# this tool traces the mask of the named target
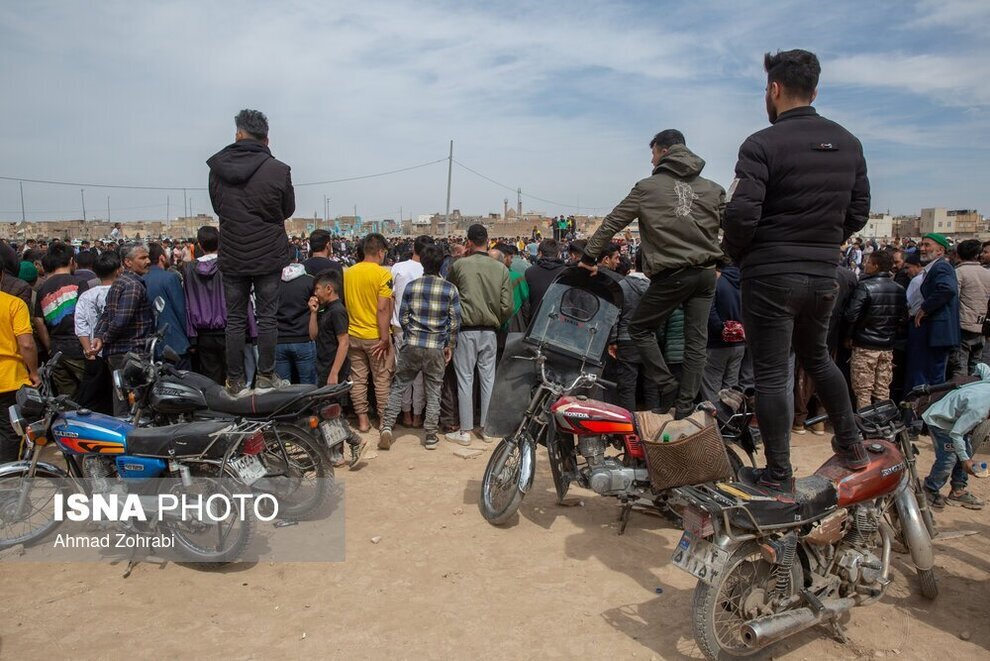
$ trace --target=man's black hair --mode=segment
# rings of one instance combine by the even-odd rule
[[[91,250],[81,248],[75,257],[78,269],[92,269],[95,262],[96,256]]]
[[[316,229],[310,235],[308,241],[311,254],[324,251],[331,242],[331,235],[327,230],[321,229]]]
[[[775,54],[765,53],[764,65],[768,78],[768,84],[775,82],[784,87],[787,93],[802,99],[810,99],[818,85],[821,68],[818,58],[815,54],[805,50],[794,49],[786,51],[779,51]]]
[[[327,269],[317,274],[314,279],[314,287],[327,285],[327,284],[331,285],[338,296],[342,293],[342,280],[341,273],[335,269]]]
[[[361,245],[361,250],[364,256],[376,253],[387,248],[387,243],[385,237],[379,233],[368,233],[365,237]]]
[[[559,242],[551,238],[547,238],[540,242],[538,248],[538,252],[547,258],[552,259],[558,258],[560,253],[560,246]]]
[[[620,255],[619,262],[615,270],[619,275],[624,276],[628,275],[632,267],[632,264],[627,255]]]
[[[620,251],[619,245],[615,243],[610,243],[603,249],[599,256],[598,261],[600,262],[604,259],[612,256]]]
[[[661,148],[668,148],[674,145],[687,145],[683,135],[679,130],[673,129],[666,129],[656,134],[651,141],[649,145],[652,149],[655,146]]]
[[[219,245],[219,230],[215,227],[207,225],[200,228],[197,232],[197,242],[199,246],[204,252],[208,253],[217,252]]]
[[[243,131],[259,141],[266,139],[268,135],[269,129],[268,121],[265,115],[258,110],[244,109],[239,112],[235,118],[235,124],[238,129]]]
[[[481,247],[487,247],[488,237],[488,231],[482,224],[474,224],[469,227],[467,233],[467,238],[473,245]]]
[[[413,252],[421,257],[423,251],[426,247],[435,243],[433,237],[428,235],[420,235],[415,238],[413,245]]]
[[[444,254],[441,248],[433,244],[429,244],[423,247],[422,252],[418,252],[421,264],[423,267],[425,275],[439,275],[444,259]]]
[[[585,250],[587,246],[587,240],[583,239],[578,239],[573,241],[572,241],[569,248],[569,252],[573,252],[578,253],[583,255]]]
[[[157,242],[153,242],[148,244],[149,257],[152,265],[158,266],[162,256],[168,256],[163,246]]]
[[[121,267],[121,261],[119,256],[116,252],[108,251],[99,256],[92,267],[96,275],[102,280],[107,278]]]
[[[956,248],[956,251],[959,258],[965,261],[973,261],[977,259],[983,247],[978,239],[967,239],[958,244]]]
[[[71,245],[62,242],[56,241],[49,246],[46,256],[42,260],[46,273],[50,273],[59,268],[64,268],[69,266],[74,256],[74,251]]]
[[[870,254],[869,258],[877,267],[879,273],[889,273],[893,267],[893,259],[889,252],[883,251],[875,251]]]

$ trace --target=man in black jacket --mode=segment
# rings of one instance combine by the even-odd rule
[[[258,327],[258,389],[271,389],[287,384],[275,374],[276,317],[281,269],[290,262],[290,247],[283,222],[296,210],[289,166],[273,158],[269,149],[267,118],[260,111],[244,109],[235,118],[236,130],[235,141],[206,161],[210,168],[209,188],[212,205],[220,220],[219,268],[223,274],[227,311],[227,389],[234,395],[243,394],[246,389],[243,352],[247,322],[248,301],[253,286]]]
[[[565,267],[564,261],[559,257],[560,251],[560,245],[555,239],[545,239],[539,244],[538,253],[538,259],[535,265],[525,271],[525,279],[529,289],[529,314],[526,323],[527,327],[531,316],[536,314],[547,290],[553,281]]]
[[[893,350],[897,340],[904,336],[907,307],[904,289],[892,280],[890,273],[892,261],[890,254],[884,251],[875,251],[869,255],[864,266],[864,276],[854,291],[844,314],[847,342],[852,350],[850,369],[852,387],[856,397],[857,408],[861,409],[871,404],[871,397],[875,402],[889,399],[893,368]]]
[[[815,54],[800,49],[765,55],[767,113],[772,126],[750,136],[741,147],[723,223],[725,250],[741,267],[744,324],[753,358],[757,392],[757,414],[766,450],[767,468],[750,477],[769,489],[791,489],[792,481],[789,446],[793,401],[788,391],[790,346],[817,386],[817,392],[830,417],[836,433],[833,448],[846,468],[859,471],[870,463],[855,422],[847,386],[826,345],[829,318],[836,296],[837,250],[843,242],[866,225],[870,206],[869,182],[860,141],[841,126],[818,115],[813,106],[821,67]]]

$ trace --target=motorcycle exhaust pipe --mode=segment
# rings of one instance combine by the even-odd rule
[[[741,631],[742,639],[747,646],[753,649],[760,649],[818,624],[825,620],[841,614],[851,609],[857,603],[851,598],[841,598],[824,601],[823,610],[817,613],[806,607],[791,610],[780,613],[751,620],[743,625]]]

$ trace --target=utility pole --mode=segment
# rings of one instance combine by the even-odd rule
[[[85,200],[84,193],[84,189],[80,189],[82,204],[83,221],[85,222],[87,218],[86,217]]]
[[[108,194],[107,199],[107,222],[111,222],[110,200],[110,196]]]
[[[449,237],[450,233],[449,220],[451,191],[452,169],[453,140],[451,138],[450,142],[448,164],[448,177],[447,188],[446,207],[444,220],[445,224],[445,232]]]
[[[170,210],[170,201],[169,196],[166,196],[166,207],[165,222],[167,223],[169,222]]]
[[[183,189],[184,207],[184,217],[188,217],[189,216],[188,212],[187,197],[186,189]]]
[[[22,216],[22,223],[26,221],[26,217],[24,200],[23,187],[23,182],[19,182],[20,192],[20,196]]]
[[[191,217],[193,216],[194,212],[193,206],[194,198],[190,197],[189,200],[189,207],[188,216]]]

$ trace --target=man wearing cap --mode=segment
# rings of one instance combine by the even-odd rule
[[[905,387],[909,389],[922,384],[936,385],[944,382],[948,355],[960,342],[959,287],[955,270],[945,256],[949,243],[946,237],[937,233],[930,233],[923,236],[920,247],[920,256],[924,269],[910,284],[908,294],[909,318],[907,344],[906,382]]]

